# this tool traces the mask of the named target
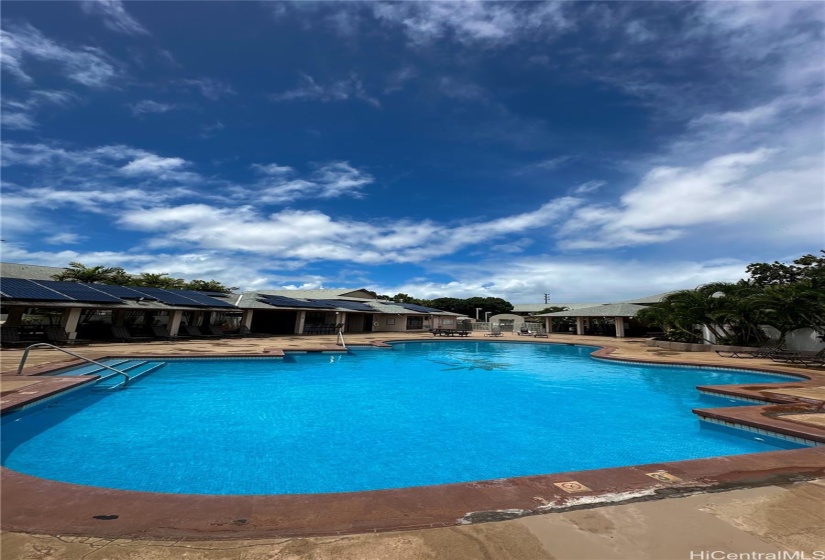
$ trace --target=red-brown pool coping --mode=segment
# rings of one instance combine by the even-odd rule
[[[190,495],[124,491],[62,483],[33,477],[4,468],[0,469],[2,485],[2,529],[8,531],[117,538],[174,539],[231,539],[326,535],[436,527],[509,518],[598,505],[819,478],[825,476],[825,446],[771,452],[455,484],[350,493],[246,496]],[[782,414],[819,410],[820,404],[795,401],[789,397],[789,403],[695,410],[703,416],[825,443],[825,430],[816,426],[782,419]],[[3,395],[2,411],[8,411],[95,379],[88,375],[77,379],[50,377],[25,388],[26,398],[14,399],[14,394]],[[140,359],[180,357],[199,358],[265,356],[270,354],[176,355],[140,355]],[[808,372],[800,382],[788,380],[793,387],[819,386],[824,376]],[[38,375],[73,365],[69,361],[57,365],[26,368],[24,375]],[[576,482],[588,489],[570,494],[553,483]],[[758,394],[753,385],[744,385],[732,397]],[[670,483],[648,475],[662,471],[677,479]],[[606,347],[594,352],[595,357],[609,357],[614,349]],[[733,368],[787,373],[744,365]],[[326,346],[297,352],[328,351],[333,348]]]

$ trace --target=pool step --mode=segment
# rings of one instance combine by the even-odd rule
[[[73,376],[98,374],[109,371],[105,368],[93,363],[90,363],[83,366],[76,367],[66,371],[57,373],[54,375],[61,376]],[[109,359],[98,362],[120,370],[123,365],[133,361],[134,360],[120,359]]]
[[[165,366],[167,362],[145,361],[138,361],[132,360],[124,367],[115,367],[130,376],[130,384],[138,379],[155,371]],[[121,384],[124,380],[123,376],[115,372],[103,369],[107,373],[102,376],[95,385],[96,388],[103,388],[107,389]]]

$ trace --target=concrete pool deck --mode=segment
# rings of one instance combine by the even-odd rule
[[[687,550],[763,551],[825,550],[825,485],[825,447],[798,450],[454,485],[342,495],[238,497],[186,496],[111,491],[44,481],[3,469],[2,508],[3,558],[120,558],[257,558],[480,558],[688,558]],[[723,358],[711,353],[678,352],[646,346],[645,340],[553,335],[545,340],[506,335],[491,341],[572,343],[611,347],[601,353],[612,359],[733,367],[802,374],[811,378],[758,386],[741,386],[740,395],[752,395],[778,404],[749,407],[751,415],[737,419],[743,423],[763,421],[825,441],[822,407],[825,402],[825,374],[820,370],[779,365],[767,360]],[[278,350],[332,348],[333,336],[287,336],[258,339],[89,345],[75,350],[91,358],[108,356],[273,354]],[[78,382],[72,379],[13,375],[22,351],[0,351],[2,407],[9,408]],[[26,374],[69,362],[71,358],[48,350],[33,351]],[[396,339],[431,339],[430,335],[376,333],[347,336],[347,344],[365,344]],[[314,535],[402,529],[406,532],[319,538]],[[763,519],[760,508],[774,501],[783,503],[770,517]],[[513,518],[520,519],[460,527],[456,522],[476,522]],[[715,527],[709,532],[699,530],[699,517]],[[641,500],[612,506],[611,500]],[[739,542],[743,548],[715,547]]]

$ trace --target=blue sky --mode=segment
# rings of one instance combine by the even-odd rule
[[[308,287],[365,287],[384,293],[404,292],[419,297],[503,297],[514,303],[543,302],[612,301],[742,277],[747,263],[797,258],[825,247],[825,182],[823,92],[825,4],[817,2],[345,2],[4,2],[2,16],[2,261],[62,266],[71,261],[122,267],[131,272],[167,272],[176,277],[214,279],[243,288]]]

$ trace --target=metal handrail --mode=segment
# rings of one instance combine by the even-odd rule
[[[17,371],[17,375],[21,375],[30,350],[34,348],[45,347],[51,348],[65,353],[88,362],[102,367],[124,376],[125,379],[121,385],[115,387],[119,387],[128,383],[131,379],[127,373],[83,356],[48,343],[36,343],[27,347],[24,351]]]
[[[343,333],[343,329],[339,329],[338,336],[339,345],[346,349],[347,347],[344,340]]]

